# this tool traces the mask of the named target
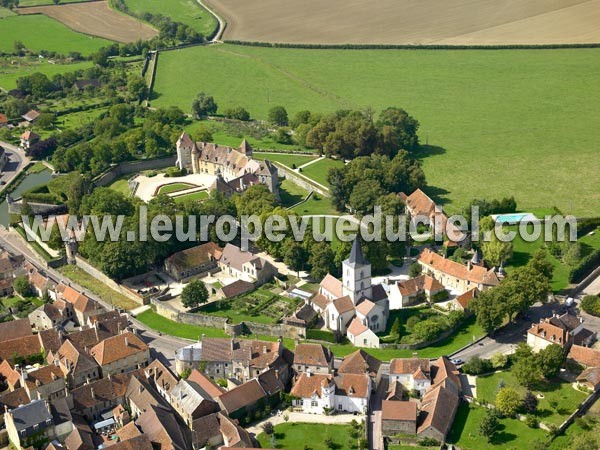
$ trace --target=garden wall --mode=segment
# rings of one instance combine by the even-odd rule
[[[319,186],[315,183],[311,183],[307,178],[275,162],[275,164],[278,169],[278,177],[284,177],[289,180],[301,187],[309,191],[314,191],[324,196],[330,197],[329,191]]]
[[[32,202],[28,202],[28,204],[31,208],[33,214],[43,216],[64,214],[69,211],[66,205],[57,205],[42,203]],[[17,200],[15,201],[7,201],[9,214],[21,215],[22,200]]]
[[[232,336],[238,336],[244,334],[264,335],[276,337],[280,336],[292,339],[305,337],[305,329],[301,327],[284,324],[263,324],[251,322],[243,322],[239,324],[230,324],[228,318],[196,313],[181,312],[168,304],[153,298],[149,301],[154,307],[157,313],[164,317],[177,322],[193,325],[214,328],[223,330],[228,334]]]
[[[147,303],[143,297],[120,285],[93,266],[89,262],[79,255],[76,255],[75,258],[77,266],[99,281],[100,282],[105,284],[112,289],[118,292],[139,304],[143,305]]]
[[[161,169],[173,166],[175,166],[176,159],[176,155],[166,157],[142,160],[126,162],[116,165],[103,173],[94,178],[93,182],[96,187],[103,187],[109,185],[117,178],[123,175],[139,172],[146,170]]]

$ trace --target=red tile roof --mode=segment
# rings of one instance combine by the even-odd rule
[[[210,397],[214,399],[219,397],[225,393],[226,391],[215,383],[208,377],[194,368],[187,379],[189,382],[193,382],[200,386]]]
[[[347,373],[362,374],[367,373],[371,376],[375,377],[379,371],[381,365],[381,361],[362,350],[357,350],[344,358],[338,370],[338,373]]]
[[[356,337],[369,330],[369,328],[361,322],[360,321],[357,317],[354,317],[349,326],[347,330],[347,333],[351,335]]]
[[[325,374],[311,374],[303,372],[296,381],[290,393],[294,396],[300,398],[309,398],[315,395],[320,398],[322,394],[322,387],[332,386],[333,381],[333,375]]]
[[[405,401],[398,401],[384,400],[382,403],[382,420],[408,421],[413,422],[417,422],[417,402]]]
[[[390,375],[413,374],[420,368],[423,372],[428,373],[430,372],[430,360],[425,358],[396,358],[391,360],[390,365]]]
[[[494,286],[499,284],[499,280],[493,270],[489,270],[483,267],[475,265],[468,266],[455,262],[440,255],[427,248],[424,249],[419,257],[419,262],[432,269],[441,272],[458,279],[469,281],[479,284],[490,286]]]
[[[334,378],[334,380],[336,387],[336,395],[345,396],[353,398],[368,398],[370,395],[370,379],[368,375],[364,374],[340,374]]]
[[[95,358],[99,365],[103,366],[139,353],[146,352],[150,349],[136,334],[130,332],[126,332],[119,335],[108,338],[99,343],[90,350],[90,354]]]
[[[330,274],[327,274],[320,283],[320,287],[324,289],[335,297],[338,298],[343,296],[342,282]]]
[[[294,357],[294,365],[305,365],[309,366],[314,365],[324,367],[328,366],[333,357],[331,351],[320,344],[308,343],[301,343],[296,346]]]
[[[218,399],[219,402],[225,411],[229,414],[231,414],[243,408],[254,404],[267,396],[257,379],[253,379],[221,395]]]
[[[573,345],[567,357],[587,367],[600,367],[600,350],[595,349],[581,346],[577,345]]]

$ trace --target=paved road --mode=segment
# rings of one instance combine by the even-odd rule
[[[0,185],[0,192],[18,175],[29,162],[30,160],[21,149],[7,142],[0,141],[0,147],[4,148],[7,154],[8,160],[4,168],[0,174],[0,180],[6,184]]]
[[[13,230],[7,230],[0,225],[0,245],[15,254],[23,254],[25,258],[40,270],[44,272],[50,279],[57,283],[64,281],[78,291],[84,292],[91,298],[97,301],[107,309],[109,310],[113,309],[113,305],[108,303],[98,296],[90,292],[54,269],[47,267],[45,263],[35,252],[31,251],[18,233]],[[140,337],[152,348],[152,356],[159,359],[165,363],[174,365],[174,358],[176,349],[191,343],[189,340],[165,335],[161,335],[149,329],[142,323],[132,318],[132,326],[139,331]]]
[[[600,275],[599,275],[583,290],[583,294],[586,295],[595,295],[600,294]]]
[[[382,376],[376,391],[372,395],[370,401],[370,410],[369,419],[367,425],[369,428],[368,437],[369,435],[369,449],[374,450],[384,450],[381,422],[382,402],[387,392],[389,383],[389,378],[387,376]],[[389,372],[389,365],[388,367],[388,374]]]
[[[201,0],[197,0],[198,4],[205,9],[218,20],[219,27],[213,38],[211,39],[210,43],[219,43],[225,30],[226,25],[223,19],[217,14]]]

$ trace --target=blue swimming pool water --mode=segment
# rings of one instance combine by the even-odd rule
[[[503,214],[496,216],[495,221],[499,223],[511,222],[512,221],[517,222],[524,218],[525,217],[530,215],[530,213],[517,213],[513,214]]]

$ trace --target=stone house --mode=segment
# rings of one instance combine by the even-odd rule
[[[423,358],[416,358],[398,358],[390,360],[390,383],[397,382],[401,384],[406,391],[414,390],[418,391],[420,395],[424,395],[425,391],[431,386],[430,371],[430,363],[429,359]]]
[[[223,250],[221,257],[217,263],[221,271],[232,277],[249,282],[255,283],[259,285],[271,280],[278,272],[276,268],[270,262],[247,251],[243,251],[238,247],[230,243],[228,243]]]
[[[343,358],[343,360],[337,371],[338,374],[368,374],[372,381],[374,390],[379,383],[383,375],[382,366],[382,362],[376,358],[367,353],[363,350],[358,350]]]
[[[573,345],[590,346],[596,339],[596,333],[586,329],[582,318],[568,312],[562,315],[554,314],[551,318],[542,319],[536,324],[532,324],[531,328],[527,331],[527,342],[534,352],[538,352],[552,344],[556,344],[568,349]]]
[[[360,321],[358,317],[355,317],[350,324],[346,333],[349,340],[354,346],[368,348],[379,348],[380,344],[380,339],[371,329]]]
[[[125,397],[132,374],[117,374],[108,377],[96,380],[84,385],[71,390],[71,395],[67,399],[69,402],[69,406],[74,412],[83,416],[89,421],[94,421],[100,419],[102,413],[120,404],[125,404]]]
[[[254,448],[254,443],[252,438],[246,430],[238,425],[237,421],[231,419],[221,412],[219,412],[194,420],[192,427],[192,439],[194,448]]]
[[[382,423],[382,434],[385,436],[394,436],[400,434],[416,435],[417,431],[417,424],[418,408],[417,402],[407,401],[403,401],[383,400],[381,417]]]
[[[333,372],[334,357],[332,352],[321,344],[311,343],[299,343],[294,352],[293,367],[296,373],[309,372],[316,374],[328,374]]]
[[[90,356],[84,351],[79,350],[70,340],[65,340],[57,352],[50,352],[47,356],[48,363],[57,365],[62,371],[67,378],[68,385],[72,388],[80,386],[89,381],[99,379],[102,371],[94,358]]]
[[[34,144],[40,141],[41,137],[36,133],[31,130],[26,130],[25,132],[21,134],[20,139],[20,147],[25,150],[27,150]]]
[[[126,373],[147,366],[150,358],[150,349],[136,334],[129,332],[124,333],[105,339],[91,349],[90,354],[101,368],[101,372],[104,377],[118,373]]]
[[[428,275],[420,275],[420,276],[407,280],[398,281],[390,285],[390,292],[389,296],[390,302],[390,309],[400,309],[417,304],[424,301],[434,302],[445,295],[447,298],[447,293],[443,285],[432,277]]]
[[[173,408],[187,425],[191,428],[194,420],[199,418],[219,411],[219,406],[213,399],[210,393],[208,393],[197,384],[195,382],[181,379],[171,392],[170,397],[170,403]]]
[[[193,276],[206,274],[213,270],[217,267],[217,261],[221,258],[222,249],[216,244],[212,242],[209,242],[178,252],[165,259],[164,264],[165,272],[178,282]]]

